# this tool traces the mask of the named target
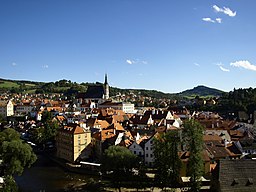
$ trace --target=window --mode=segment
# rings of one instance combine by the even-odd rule
[[[148,157],[148,154],[146,154],[146,157]]]
[[[134,151],[134,154],[136,154],[136,151]]]
[[[148,147],[146,147],[146,150],[148,150]]]

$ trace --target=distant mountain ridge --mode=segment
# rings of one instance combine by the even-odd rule
[[[38,82],[26,80],[13,80],[0,78],[0,91],[4,91],[19,92],[23,90],[29,91],[31,93],[35,92],[39,92],[43,90],[46,92],[62,92],[64,93],[68,91],[74,91],[73,89],[79,91],[86,90],[89,84],[95,84],[93,83],[83,83],[79,84],[75,82],[71,82],[70,80],[65,80],[65,79],[54,82]],[[142,95],[157,98],[171,98],[176,96],[180,97],[199,96],[207,96],[211,97],[216,96],[221,96],[224,92],[220,90],[201,85],[197,86],[192,89],[189,89],[179,93],[166,93],[159,91],[155,90],[135,89],[125,89],[114,87],[110,87],[110,95],[114,95],[118,93],[126,93],[133,92],[136,94],[140,93]],[[96,84],[100,84],[98,81]]]
[[[190,96],[194,95],[203,96],[220,96],[225,92],[214,88],[210,88],[206,86],[202,85],[199,85],[199,86],[192,88],[194,89],[189,89],[179,93],[180,95],[185,96]]]

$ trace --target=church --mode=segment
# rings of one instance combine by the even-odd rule
[[[108,100],[109,98],[109,86],[108,81],[107,74],[105,74],[105,80],[104,84],[100,84],[92,85],[88,86],[87,91],[84,93],[80,93],[77,95],[77,99],[81,99],[84,100],[85,103],[91,103],[91,102],[95,103],[96,106],[94,107],[98,107],[98,104],[102,103]]]

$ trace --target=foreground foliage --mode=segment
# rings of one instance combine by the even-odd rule
[[[154,141],[154,145],[155,167],[157,171],[155,178],[156,184],[156,185],[162,188],[167,187],[177,187],[179,183],[179,177],[181,166],[181,161],[178,155],[178,150],[180,142],[179,132],[175,130],[171,131],[169,131],[165,133],[160,134]]]
[[[8,128],[0,133],[0,158],[2,159],[3,169],[5,181],[5,189],[8,191],[7,189],[13,189],[9,191],[15,191],[15,182],[13,178],[13,175],[18,174],[16,175],[21,175],[24,170],[25,167],[30,167],[36,160],[36,156],[32,150],[31,146],[23,142],[20,138],[20,136],[14,129]]]
[[[189,158],[187,174],[191,177],[190,181],[191,183],[191,188],[193,192],[195,192],[199,191],[201,186],[201,182],[200,180],[203,174],[203,161],[202,157],[203,145],[203,126],[197,121],[192,119],[184,122],[184,137],[186,141],[187,146],[190,153],[190,157]]]
[[[124,147],[118,146],[110,146],[109,148],[105,150],[104,155],[102,160],[104,173],[105,172],[110,177],[115,187],[120,189],[120,185],[122,181],[139,181],[144,176],[143,173],[142,164],[140,163],[140,159],[135,155],[128,149]]]

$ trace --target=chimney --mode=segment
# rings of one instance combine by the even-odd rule
[[[224,145],[226,149],[228,143],[226,139],[224,139]]]

